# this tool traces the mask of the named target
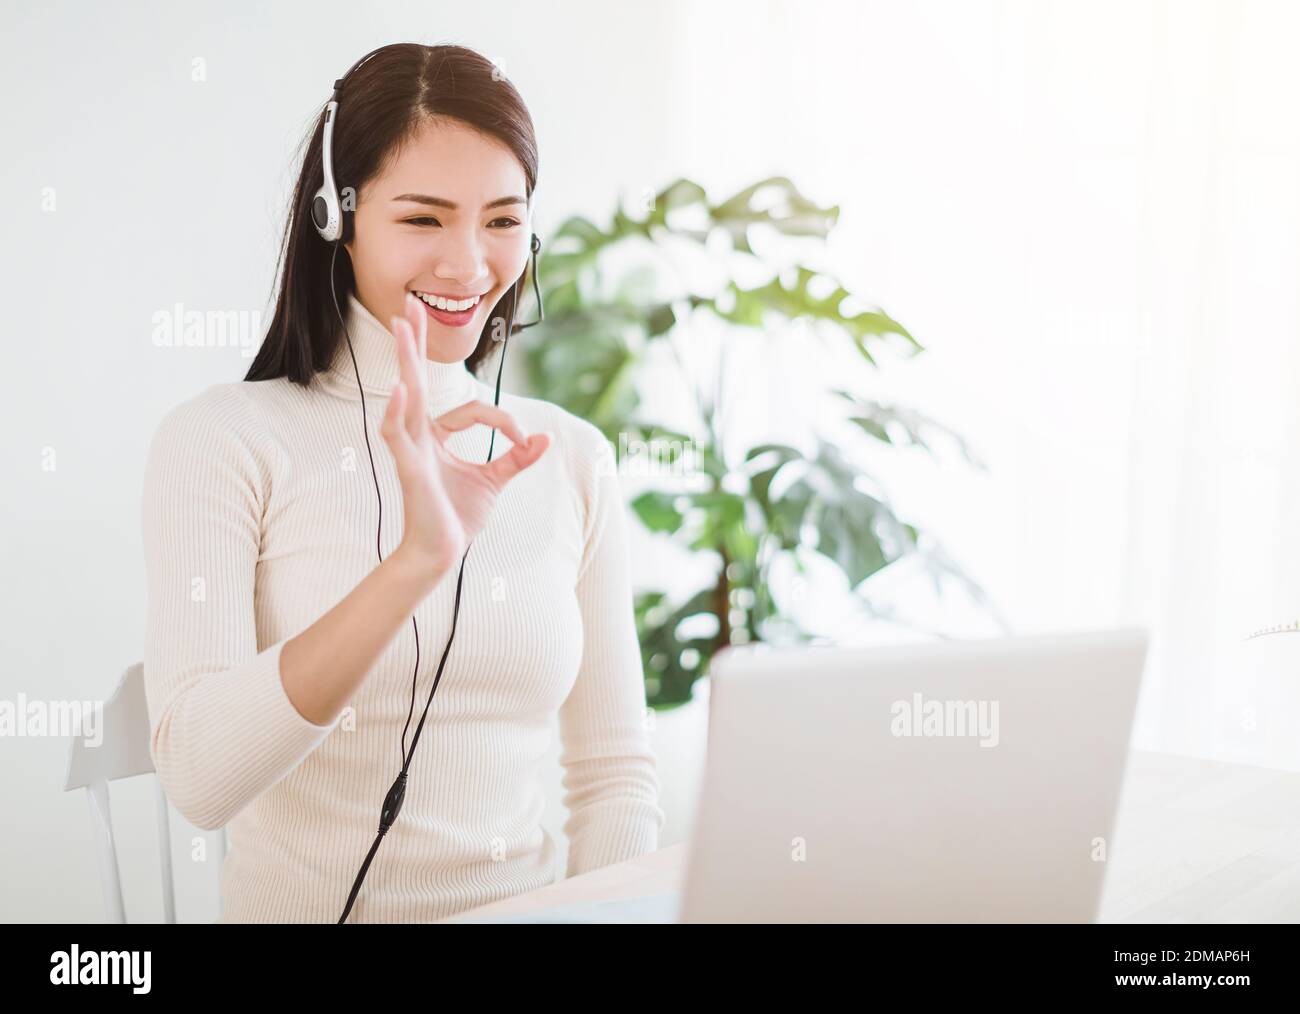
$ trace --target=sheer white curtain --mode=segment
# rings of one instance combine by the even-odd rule
[[[843,208],[829,263],[847,285],[900,319],[928,349],[910,362],[885,355],[881,370],[861,370],[862,388],[931,413],[969,439],[991,468],[987,474],[909,454],[881,454],[878,467],[900,509],[932,532],[987,590],[1017,633],[1143,624],[1154,636],[1136,735],[1139,745],[1300,768],[1300,634],[1243,639],[1258,628],[1300,617],[1300,581],[1292,575],[1300,541],[1287,524],[1300,494],[1300,452],[1296,451],[1297,269],[1300,259],[1300,130],[1293,103],[1300,90],[1300,8],[1284,2],[962,3],[710,3],[689,8],[682,133],[691,175],[720,197],[767,174],[789,175],[811,197]],[[901,569],[870,580],[915,622],[951,632],[997,633],[956,595],[933,598]],[[783,398],[762,405],[772,414],[812,399],[831,362],[789,352],[799,339],[786,335],[779,352]],[[804,399],[789,394],[803,362]]]

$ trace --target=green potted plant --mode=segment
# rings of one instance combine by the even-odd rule
[[[858,299],[828,274],[801,262],[779,264],[752,244],[756,229],[802,242],[824,241],[838,219],[839,207],[821,207],[801,195],[790,180],[777,176],[759,181],[715,205],[698,183],[678,178],[632,216],[618,208],[604,229],[583,217],[568,218],[548,242],[537,268],[547,319],[522,338],[529,383],[542,395],[594,423],[615,446],[658,449],[631,506],[645,527],[712,561],[710,576],[688,595],[671,599],[663,589],[638,591],[635,608],[650,707],[664,710],[688,701],[714,654],[726,645],[751,642],[796,643],[818,639],[780,605],[771,585],[773,563],[784,555],[799,569],[812,553],[835,563],[852,589],[903,557],[918,559],[935,579],[954,577],[974,599],[996,612],[978,584],[962,572],[938,543],[898,516],[850,445],[819,435],[803,446],[770,442],[741,447],[728,431],[719,389],[698,382],[675,353],[682,388],[692,397],[691,426],[667,425],[644,408],[643,388],[651,355],[659,345],[675,350],[703,314],[743,341],[766,329],[803,321],[821,340],[846,346],[873,368],[878,350],[889,345],[907,357],[924,349],[898,321]],[[974,468],[985,468],[957,435],[920,414],[838,385],[826,388],[859,440],[934,452],[935,440],[948,441]],[[712,265],[710,282],[702,286],[680,262],[693,256]],[[879,613],[879,605],[860,595],[861,608]],[[744,283],[757,274],[767,278],[759,285]]]

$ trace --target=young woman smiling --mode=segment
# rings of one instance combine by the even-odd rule
[[[322,239],[311,219],[312,197],[323,182],[323,113],[311,133],[289,212],[273,323],[244,381],[214,385],[169,411],[151,442],[144,483],[143,516],[149,599],[144,669],[156,768],[172,803],[199,828],[227,827],[231,849],[222,870],[222,921],[335,921],[375,836],[379,810],[402,762],[411,757],[404,803],[364,880],[349,922],[429,921],[553,882],[555,843],[542,825],[541,767],[556,722],[561,739],[569,876],[652,851],[662,822],[655,762],[644,726],[645,696],[633,616],[624,514],[611,451],[596,427],[543,400],[503,394],[499,408],[474,371],[500,347],[526,281],[538,160],[532,122],[518,92],[485,58],[461,46],[385,46],[346,75],[338,93],[331,156],[337,187],[356,196],[355,216],[339,249]],[[459,602],[455,634],[417,749],[408,756],[413,703],[420,718]],[[464,557],[463,589],[454,578]]]

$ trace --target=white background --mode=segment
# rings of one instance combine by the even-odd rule
[[[102,698],[139,654],[145,614],[138,504],[146,446],[164,411],[213,383],[241,378],[250,360],[235,349],[155,348],[152,314],[169,308],[267,310],[296,146],[336,78],[361,54],[388,41],[459,42],[498,60],[528,102],[541,144],[538,233],[579,212],[603,223],[616,201],[687,175],[718,200],[766,175],[788,175],[812,199],[842,208],[828,264],[848,286],[902,321],[928,351],[861,374],[870,391],[931,413],[967,438],[991,467],[988,474],[910,454],[879,455],[879,470],[904,515],[935,535],[991,595],[1017,633],[1141,624],[1153,634],[1135,745],[1300,769],[1300,637],[1243,638],[1253,630],[1300,617],[1300,584],[1291,574],[1300,464],[1295,442],[1300,245],[1300,123],[1294,114],[1300,10],[1290,3],[1132,2],[465,4],[228,3],[6,3],[0,47],[4,150],[4,380],[3,700]],[[1,737],[0,920],[96,920],[103,914],[82,793],[62,793],[67,741]],[[736,356],[728,376],[751,414],[782,435],[788,408],[822,412],[813,392],[833,374],[793,336],[772,335],[768,354]],[[140,778],[114,792],[132,917],[156,918],[151,796]],[[868,584],[920,626],[988,634],[971,607],[931,597],[901,568]],[[198,885],[183,897],[182,918],[211,918]],[[638,577],[648,585],[664,578],[638,539]],[[41,470],[44,448],[57,450],[57,469]],[[206,81],[190,80],[194,59],[205,60]]]

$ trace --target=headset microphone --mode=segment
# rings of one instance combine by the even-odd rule
[[[338,99],[345,83],[359,66],[386,47],[380,47],[358,60],[334,85],[333,93],[325,108],[322,145],[323,183],[312,199],[311,216],[320,237],[334,245],[330,263],[330,283],[331,295],[349,350],[361,395],[363,429],[379,506],[379,525],[376,542],[377,554],[381,563],[382,503],[366,419],[364,391],[347,327],[335,289],[335,263],[339,247],[351,239],[355,211],[341,204],[333,170],[333,134],[339,106]],[[402,738],[402,766],[382,805],[377,836],[360,868],[338,924],[346,921],[380,843],[398,816],[404,799],[409,767],[453,641],[459,612],[465,562],[472,541],[461,558],[455,594],[452,629],[440,660],[428,698],[408,753],[405,740],[414,706],[419,667],[419,634],[416,619],[412,616],[416,650],[415,670],[412,679],[411,702]],[[496,381],[494,405],[499,405],[502,370],[509,338],[515,331],[514,316],[521,277],[511,288],[507,323]],[[537,274],[536,257],[541,248],[540,238],[534,232],[530,241],[533,289],[538,305],[538,319],[517,325],[519,330],[537,325],[545,319]],[[491,461],[496,432],[493,427],[486,461]]]

